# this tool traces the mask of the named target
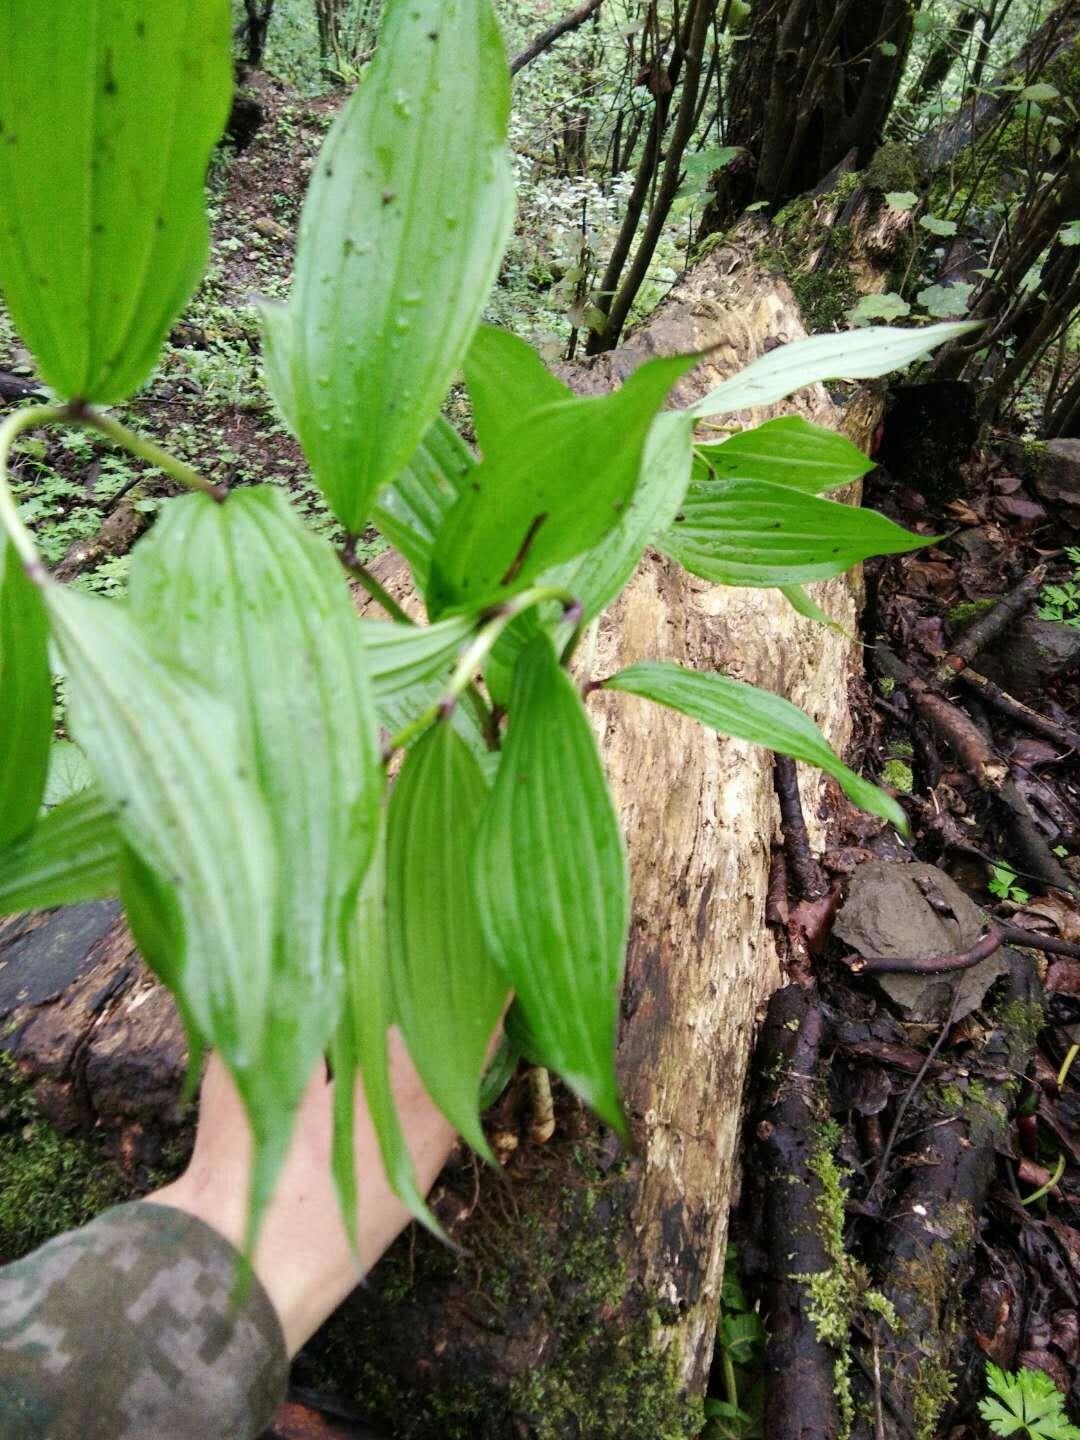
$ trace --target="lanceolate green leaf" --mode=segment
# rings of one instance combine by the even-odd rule
[[[481,914],[490,945],[515,990],[531,1032],[544,1057],[607,1123],[626,1134],[614,1071],[617,1007],[629,918],[628,876],[623,841],[589,720],[572,681],[558,665],[549,640],[540,635],[526,648],[516,667],[509,734],[476,852],[475,876]]]
[[[380,1149],[386,1175],[395,1194],[417,1219],[436,1234],[442,1233],[419,1191],[412,1162],[403,1136],[391,1086],[388,1030],[393,1018],[386,931],[385,811],[377,842],[346,937],[346,985],[341,1022],[332,1047],[335,1094],[333,1171],[346,1222],[355,1242],[357,1202],[354,1091],[357,1072],[362,1076],[364,1099]]]
[[[515,426],[530,412],[572,397],[570,389],[547,369],[540,357],[526,342],[507,331],[482,325],[474,337],[464,362],[464,373],[471,403],[477,443],[484,454],[504,448]]]
[[[267,810],[253,780],[253,757],[229,707],[153,649],[148,637],[121,604],[51,584],[46,593],[55,639],[69,685],[71,730],[89,757],[116,816],[117,831],[174,896],[187,939],[182,956],[169,957],[176,968],[168,977],[203,1035],[211,1039],[240,1081],[250,1084],[259,1078],[266,1064],[277,864]]]
[[[690,473],[692,418],[686,412],[664,411],[655,418],[646,441],[640,477],[630,501],[612,532],[598,545],[581,557],[549,570],[540,577],[541,583],[559,586],[575,597],[581,606],[583,621],[593,620],[615,600],[634,573],[647,546],[671,522],[686,491]],[[557,615],[558,606],[546,606],[543,624],[536,608],[518,617],[502,634],[485,668],[485,679],[493,701],[503,706],[508,703],[514,665],[520,652],[544,626],[555,638],[557,649],[569,639],[573,626]]]
[[[929,537],[916,536],[874,511],[849,506],[786,487],[761,481],[709,481],[692,484],[673,524],[658,542],[660,548],[695,574],[716,583],[737,586],[782,586],[823,579],[843,572],[868,556],[908,551],[931,542]]]
[[[407,466],[379,496],[372,513],[372,520],[408,561],[418,592],[426,595],[433,545],[439,528],[465,489],[476,463],[469,448],[449,423],[440,416],[430,427]]]
[[[60,803],[39,821],[29,834],[0,851],[0,914],[72,904],[118,894],[119,888],[117,869],[118,836],[112,807],[97,789],[88,789]]]
[[[722,443],[698,446],[698,451],[716,478],[723,480],[762,480],[818,494],[844,485],[865,475],[875,464],[844,436],[796,416],[785,416],[738,433]]]
[[[470,483],[438,533],[429,582],[428,606],[432,614],[479,609],[509,597],[544,571],[593,547],[616,527],[638,484],[644,447],[653,419],[670,387],[694,362],[693,356],[647,361],[612,395],[560,401],[529,413],[510,430],[498,432],[481,465],[470,475]]]
[[[253,775],[269,812],[278,861],[271,917],[274,926],[273,979],[268,1015],[274,1085],[283,1108],[296,1105],[337,1023],[344,983],[343,936],[374,842],[382,783],[374,713],[374,692],[345,578],[330,546],[307,531],[280,490],[270,486],[238,490],[222,505],[201,494],[172,501],[134,555],[129,589],[133,610],[164,648],[230,706],[253,757]]]
[[[781,697],[724,676],[697,672],[666,662],[642,662],[626,668],[605,682],[606,688],[644,697],[679,711],[717,731],[771,749],[817,766],[834,777],[855,805],[886,818],[906,833],[908,823],[900,806],[879,788],[858,776],[841,762],[813,722],[805,713]]]
[[[387,906],[388,948],[397,1018],[417,1068],[433,1100],[476,1151],[491,1158],[479,1119],[478,1097],[486,1050],[507,994],[507,981],[490,954],[481,926],[470,875],[479,822],[488,798],[488,788],[477,762],[450,724],[434,726],[408,753],[391,795],[387,833]]]
[[[818,623],[825,625],[843,635],[853,638],[845,628],[832,618],[816,603],[802,586],[795,584],[777,587],[797,613]]]
[[[934,348],[977,327],[977,322],[957,322],[919,328],[871,327],[849,332],[816,336],[788,343],[758,358],[735,376],[721,384],[692,407],[692,414],[703,416],[725,414],[751,407],[772,404],[807,386],[824,380],[874,378],[904,367],[930,353]]]
[[[332,128],[321,152],[303,210],[289,325],[267,329],[268,375],[281,408],[296,405],[290,421],[302,440],[316,479],[342,523],[353,533],[362,529],[377,493],[406,465],[438,410],[480,317],[509,235],[513,206],[510,166],[505,144],[510,87],[505,56],[490,0],[389,0],[374,61]],[[292,359],[273,353],[287,341]],[[292,381],[281,390],[280,377],[287,366]]]
[[[45,379],[64,397],[108,403],[126,398],[147,378],[167,332],[193,290],[206,262],[209,235],[202,194],[207,161],[226,121],[233,89],[229,0],[150,4],[141,0],[4,0],[0,16],[0,290]]]
[[[359,624],[371,674],[379,723],[393,734],[429,704],[430,696],[448,676],[456,656],[473,629],[472,620],[462,615],[430,626],[412,626],[391,622],[360,620]]]
[[[16,552],[0,530],[0,848],[30,831],[42,803],[52,740],[52,693],[47,655],[48,623],[39,588],[30,581]]]
[[[597,547],[562,569],[558,580],[544,576],[545,582],[562,584],[582,605],[584,620],[595,618],[616,599],[637,568],[647,545],[671,524],[688,487],[690,477],[692,417],[681,411],[665,411],[655,418],[645,443],[639,482],[613,530]]]

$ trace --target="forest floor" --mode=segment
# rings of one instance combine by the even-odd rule
[[[1034,489],[1032,453],[1005,436],[971,454],[936,494],[925,494],[917,472],[879,469],[867,485],[869,503],[928,536],[945,536],[925,550],[867,565],[867,681],[854,697],[866,772],[899,794],[912,819],[913,850],[850,809],[835,818],[829,851],[807,868],[790,833],[788,879],[776,886],[772,915],[791,973],[821,1017],[820,1092],[811,1118],[828,1140],[808,1178],[824,1214],[831,1193],[840,1210],[831,1263],[848,1284],[845,1320],[859,1342],[852,1358],[855,1401],[881,1413],[890,1391],[864,1355],[916,1366],[926,1411],[899,1421],[901,1434],[987,1435],[975,1405],[985,1393],[982,1362],[1043,1368],[1080,1408],[1080,1065],[1070,1070],[1080,1042],[1080,749],[1080,548],[1080,511],[1053,504]],[[306,177],[336,105],[260,75],[252,82],[265,118],[243,150],[222,149],[212,176],[212,265],[148,387],[119,413],[221,484],[280,483],[316,527],[332,534],[335,526],[310,483],[301,451],[278,421],[261,377],[257,297],[285,297]],[[163,478],[82,432],[56,432],[22,444],[15,480],[48,562],[78,584],[105,593],[123,592],[129,546],[171,488]],[[766,1203],[750,1178],[735,1223],[710,1435],[753,1435],[764,1354],[755,1308],[771,1273]],[[1004,944],[969,969],[897,976],[867,957],[918,958],[949,951],[968,959],[981,936],[1007,925],[1037,933],[1037,945],[1010,962]],[[1025,602],[967,662],[1038,713],[987,703],[985,689],[942,668],[999,601],[1026,581]],[[942,1272],[932,1295],[894,1238],[918,1210],[940,1230]],[[767,1055],[748,1101],[747,1176],[766,1173],[752,1158],[776,1107]],[[860,1289],[935,1330],[918,1353],[895,1346],[879,1309],[851,1297]],[[9,396],[33,384],[28,358],[0,316],[0,372]],[[938,1366],[944,1349],[959,1363],[959,1381]],[[524,328],[543,331],[543,300]],[[917,861],[884,871],[880,861]]]

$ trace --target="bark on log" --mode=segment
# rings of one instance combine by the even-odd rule
[[[703,1392],[711,1363],[744,1081],[756,1017],[780,976],[764,913],[775,812],[770,756],[639,700],[603,693],[590,702],[629,845],[634,902],[617,1062],[638,1151],[630,1157],[556,1086],[557,1130],[547,1146],[527,1142],[526,1085],[513,1086],[490,1119],[507,1160],[503,1176],[483,1174],[473,1157],[456,1153],[434,1193],[435,1211],[466,1252],[459,1258],[422,1234],[409,1232],[312,1345],[297,1369],[300,1382],[347,1392],[393,1436],[503,1436],[646,1440],[699,1433],[693,1403]],[[69,1124],[103,1122],[133,1158],[176,1135],[183,1054],[180,1030],[166,995],[150,980],[110,907],[81,908],[28,923],[0,956],[14,1028],[2,1044],[37,1083],[51,1112]],[[604,675],[635,659],[669,659],[759,683],[805,707],[841,752],[851,737],[848,680],[859,669],[859,649],[840,634],[799,617],[778,592],[714,588],[652,552],[601,626],[593,670]],[[606,389],[651,354],[710,349],[709,357],[682,386],[682,399],[694,398],[772,345],[804,335],[798,308],[786,283],[757,266],[751,241],[736,240],[713,249],[636,336],[579,376],[579,389]],[[845,410],[817,385],[787,405],[746,414],[748,422],[794,410],[866,443],[877,421],[877,400],[865,391]],[[817,588],[815,599],[850,631],[857,617],[857,587],[843,577]],[[832,793],[809,772],[800,777],[810,831],[819,837]],[[15,966],[31,971],[43,946],[59,966],[55,982],[22,995]],[[376,564],[381,580],[402,599],[404,568],[389,555]]]

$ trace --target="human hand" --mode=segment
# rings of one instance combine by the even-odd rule
[[[290,1147],[257,1240],[252,1266],[280,1318],[289,1354],[293,1356],[378,1259],[411,1218],[388,1184],[359,1078],[357,1082],[355,1144],[358,1191],[358,1255],[351,1251],[331,1174],[333,1088],[320,1061],[301,1103]],[[187,1211],[222,1233],[238,1250],[243,1248],[252,1142],[249,1125],[237,1089],[222,1062],[212,1055],[203,1080],[197,1136],[189,1167],[178,1180],[146,1198]],[[448,1157],[456,1135],[429,1098],[396,1029],[389,1034],[391,1079],[402,1128],[422,1191],[426,1194]]]

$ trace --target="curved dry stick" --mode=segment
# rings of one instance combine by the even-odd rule
[[[934,974],[960,971],[972,967],[996,952],[1004,942],[1001,930],[994,926],[966,951],[940,956],[918,957],[864,956],[854,954],[845,956],[843,961],[856,973],[873,973]]]

